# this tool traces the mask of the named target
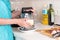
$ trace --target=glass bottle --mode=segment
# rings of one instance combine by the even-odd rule
[[[54,23],[54,9],[52,8],[52,4],[49,4],[48,15],[48,23],[49,25],[53,25]]]

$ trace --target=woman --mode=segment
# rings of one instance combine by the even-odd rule
[[[10,25],[11,24],[17,24],[21,26],[23,26],[27,28],[32,25],[30,25],[30,24],[25,21],[29,19],[11,19],[11,11],[10,4],[9,0],[0,0],[0,40],[13,40],[13,34],[12,29]]]

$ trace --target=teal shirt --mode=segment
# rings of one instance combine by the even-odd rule
[[[9,19],[11,18],[11,13],[10,2],[9,4],[7,0],[3,1],[5,0],[0,0],[0,18]],[[0,40],[13,40],[13,34],[11,26],[8,24],[4,25],[0,25]]]

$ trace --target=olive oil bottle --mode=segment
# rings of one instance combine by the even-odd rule
[[[48,23],[49,25],[53,25],[54,23],[54,9],[52,8],[52,4],[49,4],[48,15]]]

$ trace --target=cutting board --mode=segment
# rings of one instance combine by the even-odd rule
[[[37,29],[36,32],[38,32],[42,34],[47,36],[52,37],[52,34],[51,34],[53,30],[60,30],[60,26],[58,27],[56,27],[44,29],[43,30]]]

